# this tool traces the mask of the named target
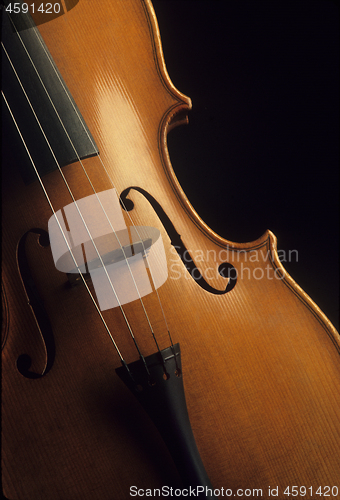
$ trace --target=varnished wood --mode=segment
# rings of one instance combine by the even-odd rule
[[[99,148],[100,156],[119,193],[130,186],[140,186],[157,199],[169,216],[203,274],[216,289],[223,290],[227,281],[216,273],[219,265],[228,260],[238,269],[239,279],[233,292],[218,296],[204,291],[187,275],[153,209],[140,193],[131,192],[135,207],[131,214],[134,224],[157,227],[161,232],[168,260],[169,278],[159,291],[173,340],[181,344],[187,405],[198,447],[214,488],[246,489],[262,488],[264,498],[268,498],[268,487],[278,487],[281,499],[286,486],[301,485],[314,488],[338,485],[340,445],[340,342],[338,333],[315,304],[284,271],[277,256],[275,236],[269,231],[256,241],[244,244],[227,241],[213,232],[194,211],[181,188],[172,169],[166,147],[166,134],[171,126],[182,122],[191,105],[190,100],[173,87],[165,68],[155,15],[149,0],[102,1],[96,7],[84,0],[62,17],[38,27]],[[130,485],[142,488],[181,487],[179,476],[156,430],[113,371],[121,363],[83,287],[65,287],[66,276],[56,270],[49,249],[39,247],[33,234],[26,245],[32,272],[52,324],[56,343],[56,360],[49,374],[38,380],[25,379],[14,366],[19,354],[28,353],[34,361],[32,369],[41,373],[46,363],[45,352],[17,271],[16,247],[22,235],[32,227],[46,228],[51,213],[38,183],[26,187],[15,173],[4,181],[4,214],[3,280],[6,294],[5,309],[6,341],[3,350],[3,397],[2,446],[4,494],[10,499],[128,499]],[[135,301],[124,308],[145,356],[156,350],[140,305]],[[118,308],[103,313],[128,363],[137,356]],[[162,314],[153,294],[144,299],[161,348],[167,347],[169,342]],[[56,211],[71,201],[57,171],[43,179]],[[93,194],[78,163],[62,169],[77,199]],[[111,187],[99,158],[89,158],[83,162],[97,192]]]

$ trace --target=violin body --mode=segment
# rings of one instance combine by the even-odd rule
[[[339,485],[340,427],[340,341],[338,333],[316,305],[285,272],[277,256],[275,236],[269,231],[252,243],[235,244],[218,236],[198,217],[181,188],[172,169],[166,145],[166,136],[171,127],[185,122],[192,102],[173,87],[165,67],[156,20],[150,0],[101,1],[96,4],[84,0],[64,15],[38,28],[99,150],[99,155],[81,160],[97,193],[112,188],[111,179],[119,194],[132,187],[126,197],[134,202],[129,214],[135,225],[157,228],[161,234],[168,266],[168,278],[158,291],[172,339],[181,346],[183,377],[188,411],[197,446],[214,489],[232,490],[262,489],[264,498],[270,497],[270,488],[278,488],[278,498],[284,498],[284,490],[295,485],[308,487],[305,498],[314,498],[319,486],[324,495]],[[128,499],[131,485],[143,490],[168,487],[182,488],[180,476],[162,439],[146,413],[115,373],[121,362],[83,284],[71,287],[65,274],[56,269],[49,244],[43,244],[34,228],[47,232],[52,212],[39,182],[25,184],[17,171],[14,157],[7,156],[3,184],[3,307],[2,464],[4,496],[10,500],[77,499]],[[18,270],[18,246],[26,232],[25,251],[30,272],[52,330],[53,346],[49,349],[36,313],[28,301],[22,275]],[[157,350],[139,300],[124,305],[124,310],[145,357]],[[132,363],[138,356],[119,307],[102,312],[127,363]],[[58,169],[43,176],[43,182],[55,212],[73,202]],[[154,292],[143,298],[161,350],[169,346],[168,330]],[[77,201],[94,193],[78,160],[62,168]],[[181,260],[161,215],[169,217],[187,252]],[[31,378],[18,371],[17,360],[24,354],[33,360],[28,370],[38,376]],[[219,272],[227,261],[237,273],[237,280],[226,293],[230,280]],[[204,280],[193,279],[185,265],[186,255],[199,269]],[[158,210],[143,193],[147,193],[162,206]],[[127,225],[132,224],[124,211]]]

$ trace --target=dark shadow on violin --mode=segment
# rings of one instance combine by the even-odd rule
[[[36,287],[29,265],[26,253],[25,245],[27,237],[31,232],[39,235],[38,242],[40,246],[45,248],[49,246],[49,238],[48,234],[45,230],[37,228],[32,228],[23,235],[20,240],[17,249],[17,260],[20,274],[28,301],[44,342],[46,353],[46,366],[41,374],[30,371],[32,361],[31,357],[26,354],[20,355],[17,360],[17,367],[19,372],[25,377],[33,379],[40,378],[48,373],[54,363],[55,355],[55,343],[51,324],[41,298]]]
[[[108,430],[111,436],[114,450],[114,444],[117,439],[117,448],[123,441],[125,447],[133,449],[133,455],[141,457],[143,462],[148,470],[153,470],[160,481],[160,485],[170,485],[176,488],[181,488],[182,484],[179,474],[172,460],[170,453],[150,419],[142,407],[118,377],[113,373],[111,380],[89,380],[83,391],[84,410],[93,421],[99,432]]]

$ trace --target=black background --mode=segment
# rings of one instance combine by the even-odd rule
[[[231,241],[242,242],[256,240],[267,229],[272,230],[278,239],[278,250],[298,250],[298,261],[283,262],[285,268],[338,328],[338,255],[339,233],[338,206],[338,97],[339,82],[338,65],[338,6],[334,1],[293,0],[152,0],[160,29],[166,65],[171,79],[177,88],[192,99],[193,109],[189,114],[189,126],[175,128],[168,136],[168,146],[173,167],[186,194],[197,212],[214,231]]]

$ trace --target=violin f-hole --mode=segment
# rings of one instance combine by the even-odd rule
[[[40,378],[48,373],[54,363],[55,355],[55,345],[53,333],[50,321],[33,279],[26,253],[25,245],[28,234],[33,233],[39,235],[38,242],[43,247],[49,246],[49,237],[47,231],[37,228],[32,228],[23,235],[20,240],[17,249],[17,260],[20,274],[25,292],[30,306],[43,339],[45,347],[47,360],[44,370],[41,374],[30,371],[32,361],[29,355],[25,354],[20,355],[17,360],[17,368],[20,373],[27,378],[34,379]]]
[[[122,191],[120,198],[120,203],[125,211],[131,211],[134,207],[134,203],[127,197],[131,189],[139,192],[147,199],[159,218],[171,241],[171,242],[180,258],[190,275],[201,288],[215,295],[222,295],[230,291],[235,287],[237,280],[237,271],[233,265],[227,262],[220,264],[218,270],[221,277],[229,279],[227,287],[223,290],[219,290],[214,288],[208,284],[196,266],[189,252],[181,239],[181,235],[177,232],[172,222],[161,206],[153,196],[143,189],[135,186],[132,186]]]

